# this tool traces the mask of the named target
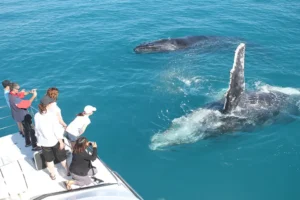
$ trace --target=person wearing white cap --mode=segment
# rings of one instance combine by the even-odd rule
[[[67,137],[70,141],[73,147],[76,141],[85,131],[87,127],[91,122],[89,118],[89,116],[93,114],[94,111],[96,111],[96,108],[90,105],[86,105],[88,106],[85,106],[84,111],[78,114],[77,115],[75,119],[66,127]]]

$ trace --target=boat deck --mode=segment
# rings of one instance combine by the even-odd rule
[[[72,191],[67,191],[64,184],[64,181],[71,179],[60,164],[56,164],[56,180],[52,180],[49,176],[47,169],[37,170],[33,158],[33,152],[30,147],[25,147],[25,139],[19,134],[12,134],[0,138],[0,199],[70,199],[86,199],[83,194],[91,196],[89,199],[141,199],[124,180],[106,166],[99,158],[94,161],[93,164],[97,169],[98,172],[95,177],[104,181],[100,183],[95,182],[83,189],[76,186],[74,186]],[[69,167],[72,157],[71,152],[70,154],[69,152],[67,162]],[[66,144],[67,151],[69,147]]]

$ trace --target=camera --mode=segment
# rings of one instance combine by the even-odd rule
[[[91,142],[89,142],[89,146],[92,146],[94,144]]]

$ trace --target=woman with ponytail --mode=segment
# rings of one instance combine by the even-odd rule
[[[89,118],[89,116],[91,116],[96,109],[95,107],[88,105],[89,106],[85,106],[84,111],[78,114],[77,115],[75,119],[69,124],[66,130],[68,139],[69,139],[72,145],[72,147],[74,146],[75,142],[85,131],[87,127],[91,122]]]

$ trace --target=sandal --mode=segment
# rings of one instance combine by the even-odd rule
[[[70,183],[70,181],[65,181],[64,183],[67,190],[72,190]]]
[[[50,178],[53,180],[57,179],[56,178],[56,176],[55,175],[51,175],[50,173]]]

